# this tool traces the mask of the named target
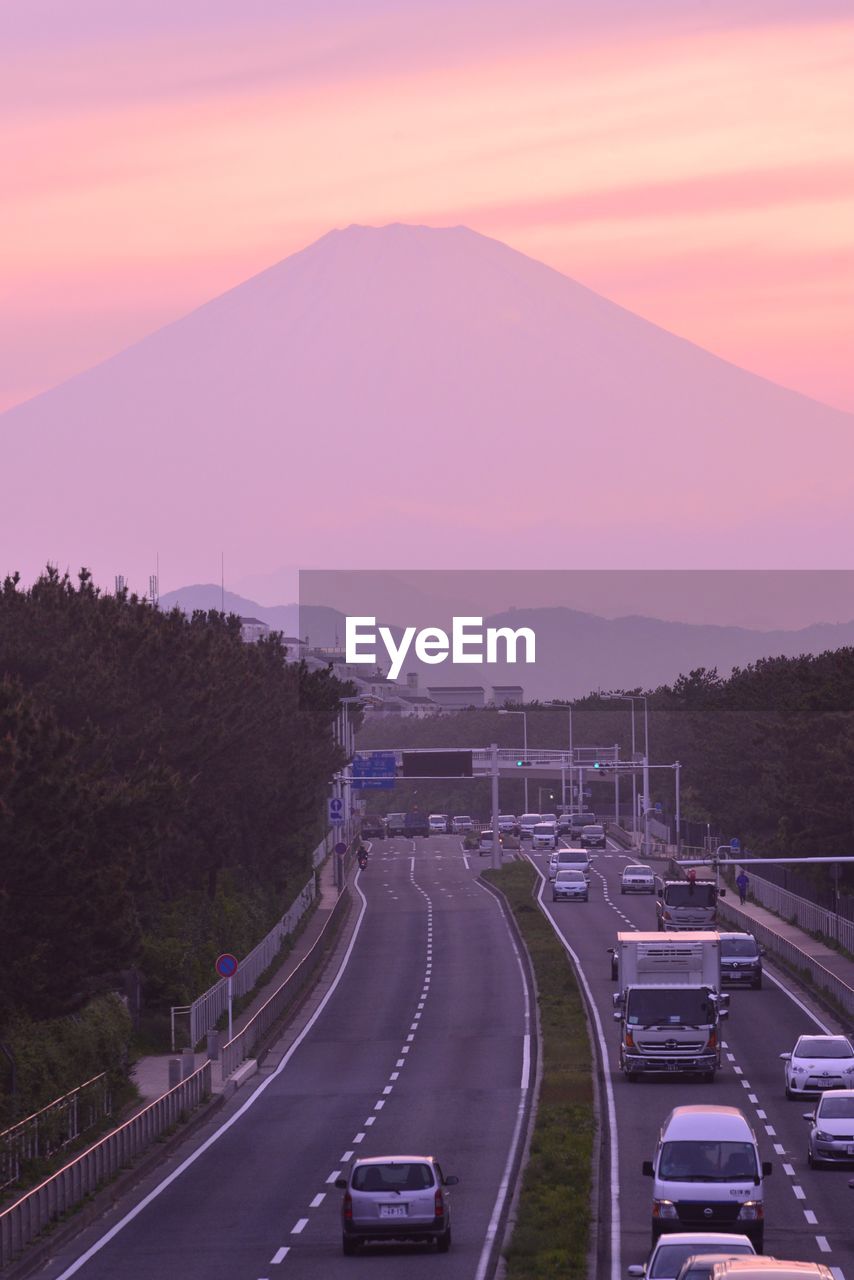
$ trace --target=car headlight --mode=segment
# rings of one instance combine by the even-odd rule
[[[805,1076],[809,1073],[806,1068],[801,1066],[791,1066],[791,1072],[792,1076]]]
[[[763,1205],[761,1201],[748,1201],[743,1203],[740,1207],[738,1215],[738,1220],[743,1221],[757,1221],[763,1217]]]
[[[818,1129],[814,1131],[814,1137],[819,1141],[829,1142],[833,1140],[833,1135],[824,1131]]]
[[[653,1217],[663,1219],[676,1219],[678,1215],[675,1203],[668,1200],[653,1200]]]

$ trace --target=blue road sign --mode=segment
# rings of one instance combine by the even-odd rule
[[[344,802],[342,797],[330,797],[328,800],[328,821],[331,826],[339,826],[344,824]]]
[[[238,966],[238,961],[235,956],[229,953],[223,953],[217,959],[215,963],[215,969],[219,976],[226,978],[232,977],[237,972]]]
[[[733,851],[736,852],[740,851],[741,847],[741,843],[739,838],[732,838],[730,841],[730,846]]]
[[[396,756],[394,752],[376,751],[353,756],[352,767],[351,786],[355,789],[392,789],[396,781]]]

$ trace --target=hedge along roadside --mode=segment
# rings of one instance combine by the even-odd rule
[[[587,1275],[591,1206],[592,1164],[595,1127],[592,1054],[584,1004],[566,953],[533,898],[540,879],[530,862],[515,862],[498,871],[485,871],[481,877],[505,895],[530,957],[535,975],[540,1020],[542,1076],[528,1162],[524,1170],[512,1237],[505,1251],[507,1280],[551,1280],[555,1275],[580,1280]]]

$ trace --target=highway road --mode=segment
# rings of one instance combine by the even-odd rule
[[[437,1265],[445,1278],[472,1280],[485,1275],[512,1185],[531,1092],[531,998],[524,962],[496,897],[476,880],[484,861],[464,855],[457,837],[375,842],[367,870],[356,877],[356,900],[362,914],[339,980],[301,1040],[272,1072],[268,1065],[194,1138],[112,1214],[79,1236],[39,1274],[55,1278],[79,1275],[85,1280],[151,1280],[162,1276],[184,1280],[329,1280],[358,1273],[433,1277]],[[461,1184],[453,1189],[453,1246],[445,1258],[422,1246],[381,1244],[352,1259],[341,1254],[340,1193],[332,1184],[356,1156],[395,1153],[434,1153]]]
[[[609,948],[618,930],[656,929],[654,897],[620,894],[620,873],[630,858],[614,845],[593,857],[590,902],[552,902],[546,879],[543,905],[563,938],[577,955],[599,1017],[608,1064],[607,1081],[617,1132],[614,1155],[619,1167],[619,1199],[614,1201],[618,1217],[619,1258],[613,1258],[612,1277],[625,1276],[628,1264],[644,1261],[650,1245],[651,1181],[641,1175],[642,1160],[652,1159],[659,1125],[673,1106],[706,1102],[738,1106],[757,1131],[763,1158],[772,1160],[775,1169],[767,1182],[765,1252],[779,1257],[819,1261],[831,1267],[838,1280],[854,1280],[854,1235],[850,1225],[854,1211],[854,1194],[847,1185],[852,1169],[809,1170],[806,1159],[808,1124],[801,1118],[811,1103],[785,1100],[781,1053],[791,1049],[799,1033],[843,1030],[824,1013],[811,1013],[806,1004],[795,999],[767,975],[777,972],[768,964],[763,990],[732,990],[730,1019],[724,1025],[724,1067],[712,1085],[669,1076],[630,1084],[618,1070],[618,1028],[612,1017],[615,983],[611,980]],[[545,873],[547,855],[534,855],[533,862]]]

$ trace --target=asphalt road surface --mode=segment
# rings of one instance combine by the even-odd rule
[[[618,1069],[618,1028],[613,1019],[609,948],[618,930],[656,930],[655,897],[620,893],[620,873],[631,858],[613,846],[593,856],[590,903],[553,902],[547,887],[542,904],[577,955],[598,1012],[608,1064],[616,1133],[613,1153],[619,1168],[619,1197],[613,1200],[619,1239],[619,1257],[612,1259],[612,1277],[625,1276],[628,1264],[644,1262],[650,1247],[652,1182],[641,1174],[642,1161],[653,1157],[659,1127],[673,1106],[705,1102],[740,1107],[756,1131],[763,1159],[771,1159],[774,1169],[765,1186],[766,1218],[764,1251],[776,1257],[820,1262],[832,1268],[838,1280],[854,1280],[854,1192],[846,1186],[854,1168],[810,1171],[806,1159],[808,1126],[801,1115],[812,1108],[809,1101],[786,1101],[780,1052],[791,1050],[799,1033],[842,1030],[825,1012],[811,1012],[803,996],[787,992],[786,978],[767,964],[763,990],[732,990],[729,1019],[724,1024],[723,1067],[712,1086],[684,1077],[661,1077],[629,1083]],[[547,855],[534,855],[533,862],[545,873]]]
[[[191,1141],[110,1215],[82,1234],[39,1274],[56,1278],[80,1274],[85,1280],[153,1280],[156,1276],[187,1280],[331,1280],[340,1275],[434,1276],[437,1266],[447,1280],[478,1280],[487,1273],[490,1254],[513,1183],[512,1168],[524,1137],[524,1114],[531,1094],[530,996],[524,966],[497,899],[475,879],[487,860],[464,854],[457,836],[375,842],[368,867],[356,880],[356,898],[362,915],[338,983],[280,1069],[260,1073]],[[348,1259],[341,1254],[340,1193],[332,1184],[357,1155],[423,1153],[436,1154],[446,1172],[461,1179],[452,1192],[453,1245],[448,1256],[437,1257],[429,1246],[382,1243]]]

